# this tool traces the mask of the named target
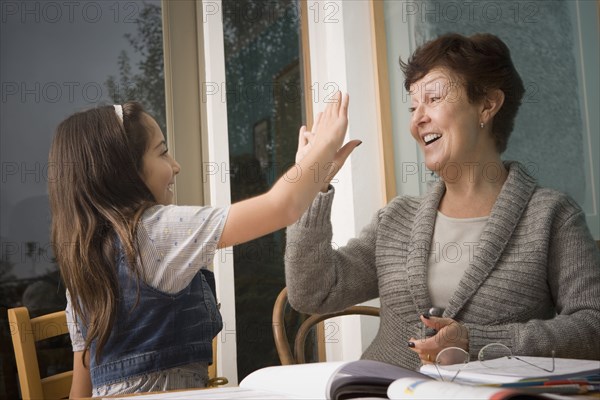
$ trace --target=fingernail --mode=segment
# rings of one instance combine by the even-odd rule
[[[430,319],[430,316],[428,312],[424,313],[421,315],[426,319]]]
[[[355,148],[359,146],[364,142],[360,141],[355,147]]]
[[[415,347],[415,343],[410,341],[408,342],[407,343],[408,347],[413,348]]]

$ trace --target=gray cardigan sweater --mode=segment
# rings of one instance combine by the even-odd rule
[[[518,355],[549,356],[554,349],[557,357],[600,359],[600,252],[588,229],[582,210],[569,196],[553,190],[540,188],[519,163],[507,163],[509,175],[494,206],[471,261],[442,316],[462,322],[469,330],[469,351],[473,360],[484,345],[494,342],[504,343]],[[378,297],[382,303],[379,332],[362,357],[417,369],[421,360],[407,346],[407,339],[425,336],[418,316],[432,306],[427,286],[427,264],[438,206],[446,187],[440,180],[425,197],[397,197],[377,213],[356,239],[352,239],[343,247],[332,246],[332,229],[330,219],[333,190],[319,195],[299,221],[288,228],[285,263],[289,302],[297,310],[308,313],[321,313],[340,309]]]

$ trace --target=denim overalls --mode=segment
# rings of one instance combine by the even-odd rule
[[[212,291],[204,275],[213,273],[207,270],[199,271],[188,286],[176,294],[167,294],[151,287],[143,282],[139,282],[139,299],[136,279],[130,272],[122,251],[117,264],[120,290],[117,312],[109,338],[104,347],[100,359],[96,360],[96,342],[91,344],[90,370],[93,386],[98,387],[149,373],[168,369],[195,362],[212,362],[212,340],[222,328],[222,320]],[[80,324],[85,338],[87,330],[84,324]]]

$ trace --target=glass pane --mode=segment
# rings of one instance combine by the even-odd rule
[[[298,130],[302,122],[303,105],[301,83],[299,21],[298,3],[294,0],[280,1],[253,1],[225,0],[222,4],[226,71],[230,161],[232,174],[231,187],[232,203],[265,192],[286,169],[294,163]],[[234,248],[234,256],[238,365],[238,380],[242,379],[256,369],[279,363],[272,337],[271,324],[273,305],[278,294],[285,285],[283,256],[285,244],[285,229]]]
[[[473,8],[470,15],[456,7],[450,11],[443,1],[427,0],[422,3],[424,19],[415,19],[416,45],[446,32],[453,31],[468,35],[483,31],[498,35],[510,47],[513,60],[522,78],[526,91],[504,159],[521,160],[539,180],[542,185],[554,187],[571,194],[580,205],[585,201],[585,174],[582,155],[583,147],[581,106],[579,100],[576,64],[573,50],[576,46],[568,2],[562,1],[480,1],[477,8]],[[427,15],[428,10],[439,17],[435,19]],[[555,162],[559,152],[563,162]]]
[[[0,153],[1,159],[0,200],[0,288],[1,307],[0,320],[0,348],[1,356],[0,397],[18,398],[17,378],[6,309],[23,305],[29,308],[31,316],[63,309],[65,305],[64,288],[60,283],[58,267],[52,253],[49,235],[50,217],[47,190],[48,169],[47,160],[49,148],[54,131],[59,122],[72,113],[101,104],[108,104],[136,99],[164,126],[164,92],[161,13],[160,0],[135,1],[79,1],[75,2],[3,1],[1,6],[0,73],[2,87]],[[43,349],[40,359],[43,376],[72,368],[72,358],[69,340],[60,338],[40,345]],[[47,360],[65,359],[63,365],[58,369],[43,362]]]
[[[408,24],[410,31],[410,53],[419,45],[444,33],[455,32],[467,35],[485,31],[499,36],[510,48],[513,61],[522,78],[526,91],[503,159],[521,161],[542,186],[555,188],[571,195],[585,211],[592,231],[598,236],[597,188],[592,165],[597,164],[597,152],[589,150],[599,141],[597,113],[589,112],[598,106],[598,39],[597,2],[552,0],[501,1],[483,0],[476,2],[448,2],[440,0],[427,0],[412,2],[388,0],[385,4],[388,42],[397,42],[398,31]],[[398,65],[398,54],[390,54],[390,72],[401,75]],[[402,107],[408,107],[408,96],[395,90],[395,101]],[[394,121],[400,128],[394,135],[408,135],[408,122]],[[421,183],[426,183],[427,179],[421,179]],[[418,177],[429,176],[421,173]],[[397,80],[404,77],[392,77]]]

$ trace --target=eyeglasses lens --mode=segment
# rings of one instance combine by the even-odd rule
[[[497,343],[492,343],[482,348],[480,352],[478,357],[479,361],[481,361],[483,365],[490,366],[485,363],[497,359],[507,357],[509,358],[513,355],[510,349],[504,345]]]
[[[450,347],[445,349],[439,353],[436,359],[436,363],[439,365],[444,365],[465,364],[469,362],[469,354],[463,350],[459,348]]]

